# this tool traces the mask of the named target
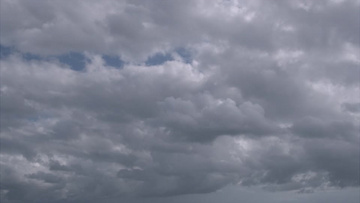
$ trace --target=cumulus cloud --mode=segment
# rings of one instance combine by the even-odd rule
[[[97,202],[101,199],[108,203],[124,200],[137,202],[136,198],[147,199],[182,195],[213,193],[231,185],[262,187],[266,190],[308,192],[338,188],[359,187],[359,107],[359,1],[210,1],[182,1],[170,2],[148,1],[39,1],[5,0],[1,2],[1,46],[14,49],[0,59],[1,93],[1,201],[11,202]],[[76,53],[84,59],[80,68],[73,67],[60,55]],[[116,63],[109,63],[109,56],[115,56]],[[30,58],[25,55],[30,54],[37,57]]]

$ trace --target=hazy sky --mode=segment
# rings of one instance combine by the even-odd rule
[[[1,0],[0,36],[1,130],[0,143],[1,203],[119,203],[219,203],[304,203],[359,203],[360,53],[360,0],[126,0]]]

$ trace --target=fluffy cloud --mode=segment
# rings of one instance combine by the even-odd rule
[[[215,192],[229,185],[260,186],[272,191],[294,191],[303,192],[359,186],[359,62],[358,1],[210,1],[179,1],[175,2],[141,1],[67,1],[5,1],[1,2],[1,44],[17,50],[1,58],[1,199],[8,202],[96,202],[100,199],[110,202],[130,197],[158,197]],[[82,53],[85,58],[85,68],[81,70],[68,66],[56,57],[68,53]],[[108,64],[105,55],[117,55],[124,64],[119,68]],[[147,60],[159,53],[169,57],[162,63],[152,64]],[[31,54],[38,57],[30,60],[24,54]]]

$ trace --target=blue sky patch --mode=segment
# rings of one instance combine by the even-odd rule
[[[105,62],[105,65],[114,67],[118,68],[122,68],[124,65],[124,61],[122,61],[120,57],[115,55],[103,55],[102,57]]]
[[[67,54],[61,55],[57,57],[61,63],[67,64],[73,70],[79,71],[84,70],[86,64],[86,60],[87,60],[83,53],[72,52]]]
[[[17,53],[21,54],[22,58],[27,61],[36,60],[45,60],[45,61],[53,59],[57,59],[62,63],[67,65],[73,70],[80,71],[84,69],[86,64],[86,57],[81,53],[73,52],[66,54],[54,56],[50,56],[44,57],[39,55],[28,53],[24,53],[19,51],[12,47],[0,45],[0,59],[3,59],[15,53]]]
[[[166,62],[166,61],[170,61],[173,60],[173,56],[172,58],[171,54],[167,53],[167,54],[158,53],[154,55],[150,57],[149,57],[145,63],[148,66],[160,65]]]
[[[12,54],[15,50],[14,48],[6,46],[4,46],[0,44],[0,59],[6,58],[7,57]]]
[[[193,59],[192,58],[191,52],[188,50],[184,48],[178,48],[174,51],[176,51],[176,53],[180,55],[185,63],[191,63]]]
[[[44,60],[47,58],[41,57],[41,56],[29,53],[22,53],[22,57],[26,60],[28,61],[35,60]]]

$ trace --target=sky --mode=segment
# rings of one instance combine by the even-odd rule
[[[360,0],[354,0],[145,0],[42,0],[0,0],[0,92],[0,197],[2,203],[113,203],[117,202],[138,203],[239,203],[303,203],[359,203],[360,116]]]

